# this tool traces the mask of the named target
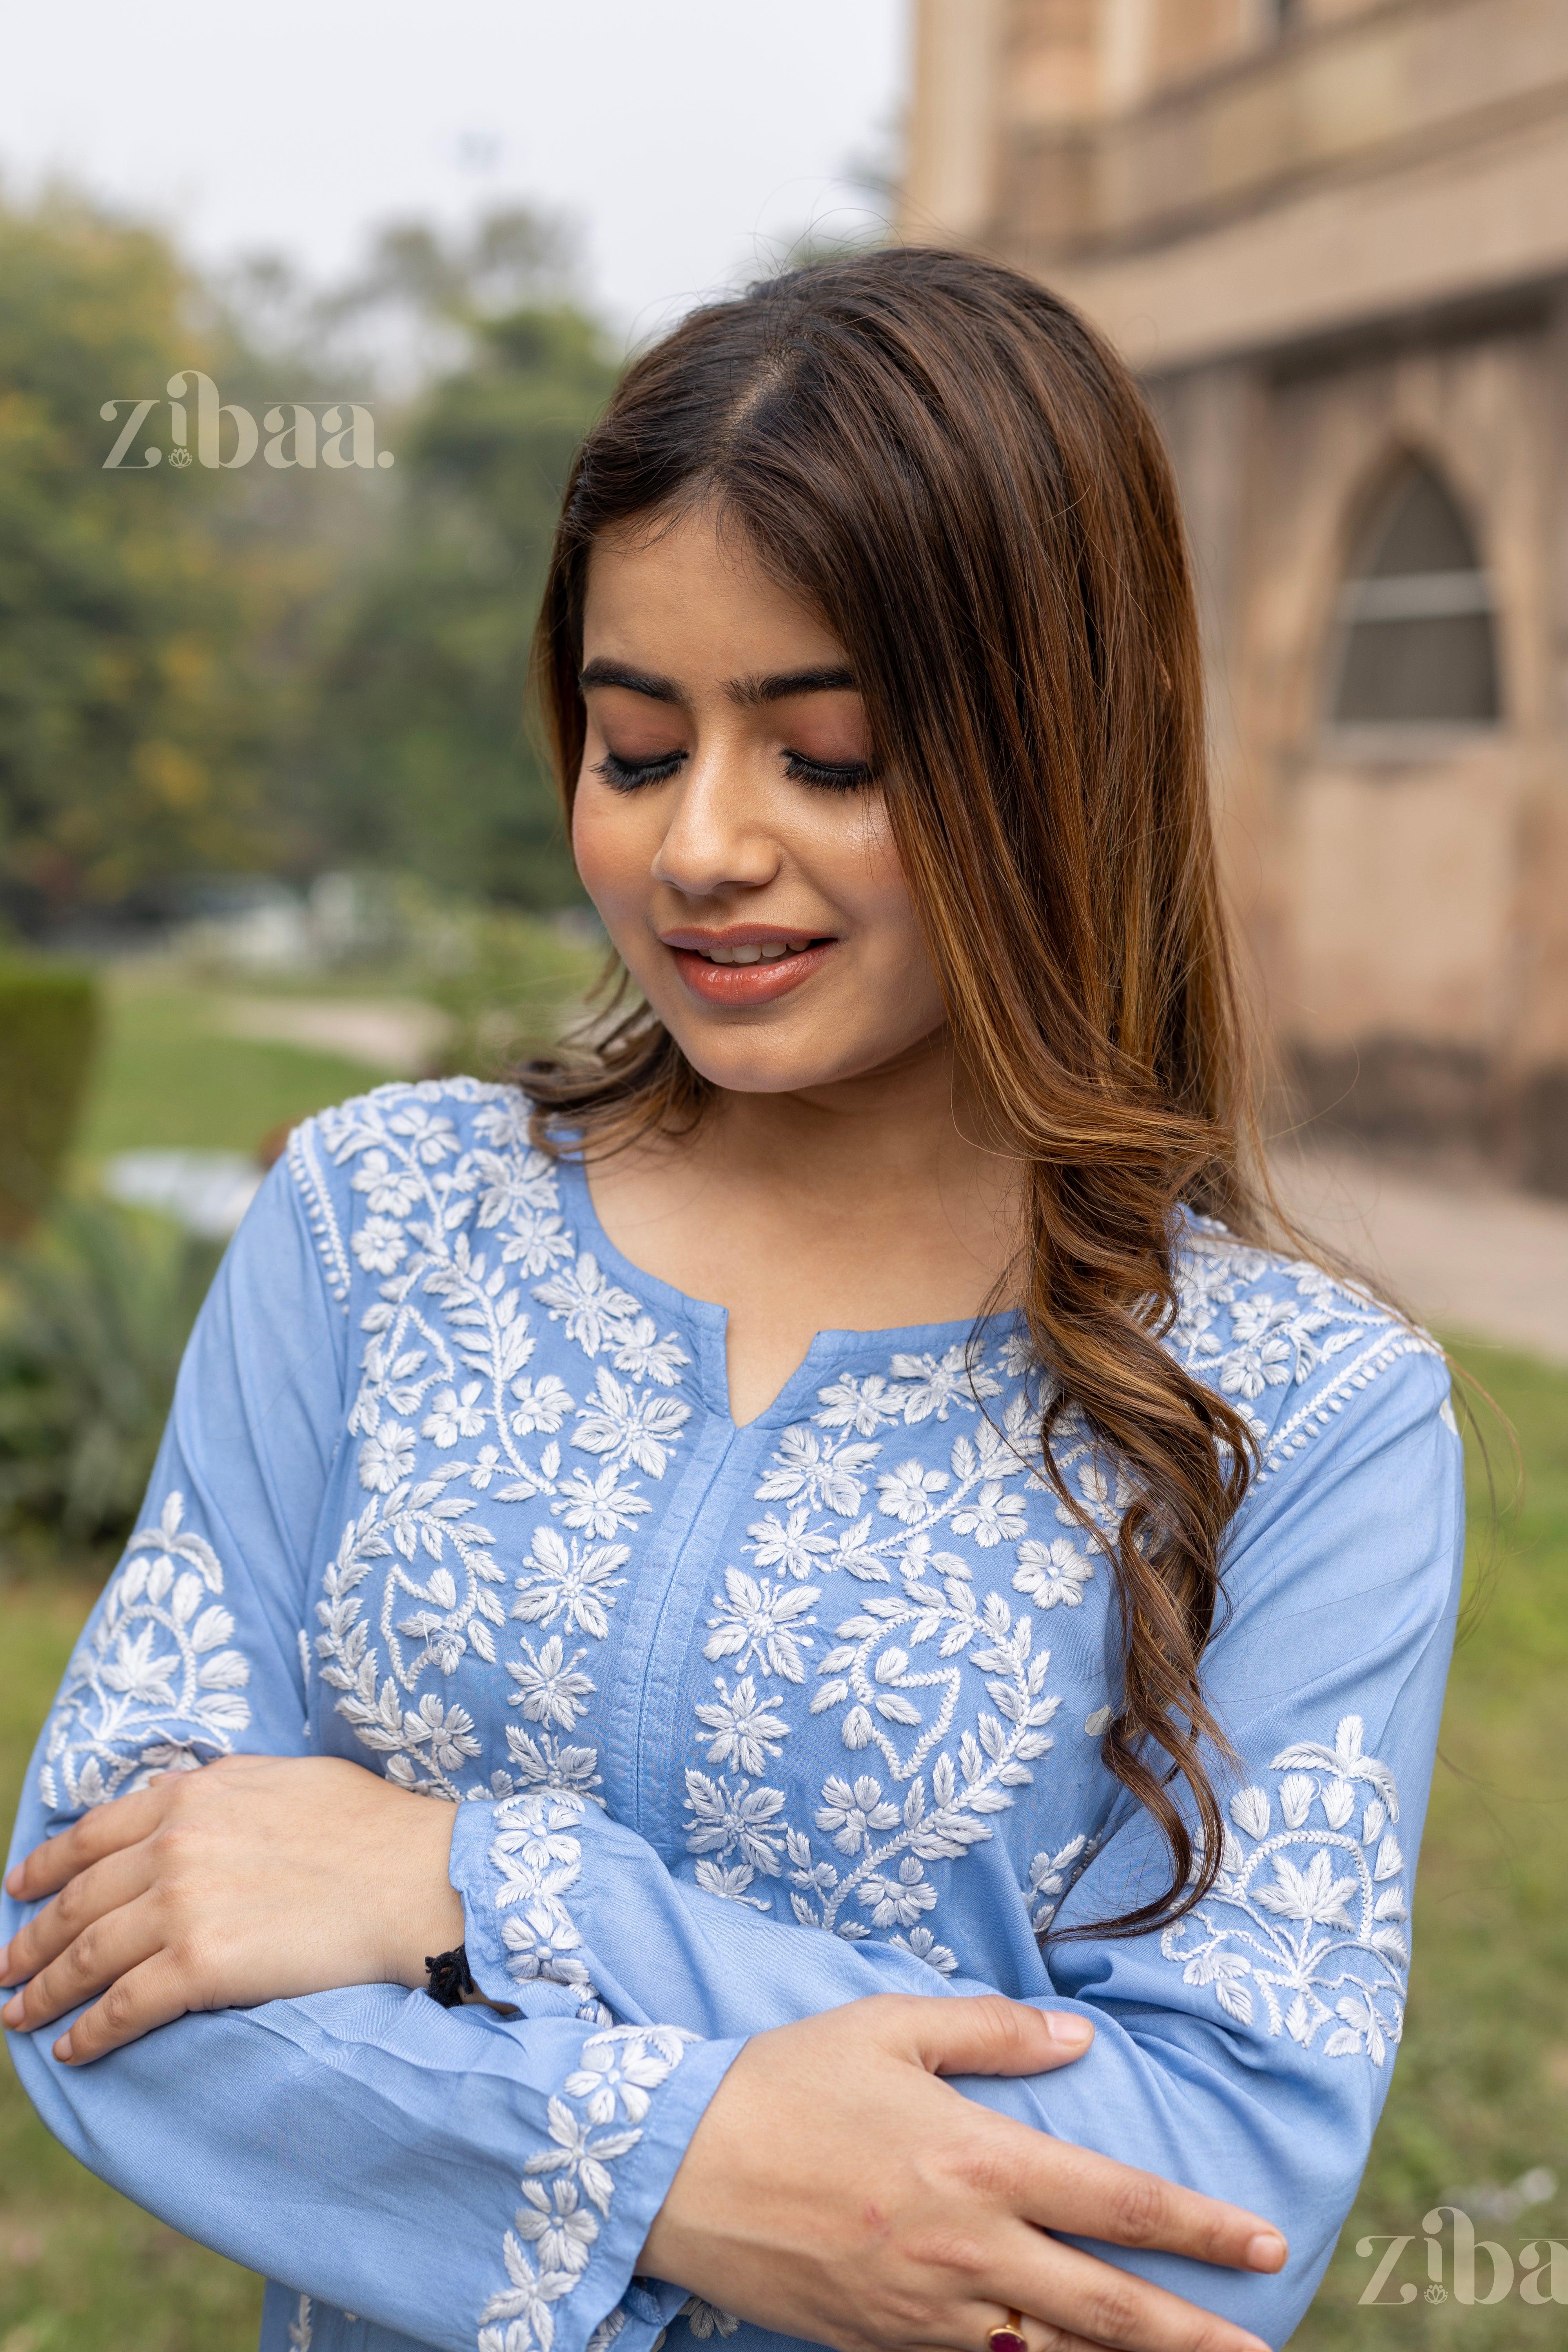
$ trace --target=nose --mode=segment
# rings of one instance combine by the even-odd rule
[[[766,821],[765,796],[748,789],[744,761],[716,748],[693,759],[681,776],[672,801],[670,820],[652,863],[652,877],[690,898],[708,898],[730,888],[760,889],[775,877],[782,863],[779,843]]]

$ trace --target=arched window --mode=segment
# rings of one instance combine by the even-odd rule
[[[1445,486],[1427,464],[1408,459],[1381,502],[1342,590],[1338,608],[1339,636],[1331,707],[1333,726],[1345,730],[1474,727],[1494,724],[1500,717],[1492,596],[1468,525]]]

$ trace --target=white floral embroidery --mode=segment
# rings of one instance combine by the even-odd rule
[[[1016,1584],[1045,1607],[1077,1602],[1093,1569],[1089,1538],[1063,1506],[1056,1516],[1075,1530],[1049,1550],[1026,1538],[1026,1484],[1043,1489],[1031,1470],[1035,1405],[1020,1389],[995,1421],[980,1411],[1005,1384],[983,1357],[954,1348],[941,1359],[895,1354],[888,1376],[842,1376],[820,1391],[816,1422],[784,1430],[756,1491],[759,1499],[788,1502],[787,1519],[772,1513],[748,1529],[756,1568],[783,1570],[781,1581],[727,1568],[704,1653],[752,1669],[732,1688],[721,1677],[718,1702],[694,1705],[710,1771],[687,1769],[688,1844],[706,1889],[765,1909],[754,1882],[786,1875],[795,1920],[857,1939],[879,1932],[951,1974],[958,1961],[928,1922],[940,1896],[927,1865],[955,1860],[993,1835],[992,1822],[1034,1778],[1031,1766],[1050,1748],[1058,1696],[1045,1690],[1051,1653],[1034,1650],[1033,1622],[994,1591],[977,1596],[970,1560],[936,1544],[939,1534],[967,1539],[983,1555],[1013,1546]],[[790,1717],[756,1679],[801,1682],[817,1616],[826,1581],[842,1571],[864,1585],[886,1585],[834,1624],[836,1642],[816,1664],[811,1716],[837,1715],[840,1743],[853,1756],[872,1750],[879,1769],[827,1774],[807,1823],[784,1820],[785,1791],[757,1785],[791,1735]],[[882,1469],[877,1430],[965,1412],[975,1421],[948,1444],[946,1470],[912,1458]],[[1109,1526],[1111,1507],[1086,1444],[1068,1444],[1086,1508]],[[978,1675],[991,1706],[965,1703]]]
[[[643,1546],[663,1519],[649,1489],[679,1467],[691,1412],[685,1348],[567,1227],[557,1169],[527,1141],[525,1104],[513,1090],[459,1082],[388,1088],[316,1122],[299,1157],[305,1181],[317,1148],[349,1171],[360,1220],[345,1239],[316,1219],[325,1263],[358,1266],[365,1352],[350,1420],[363,1503],[320,1588],[317,1667],[358,1738],[404,1785],[442,1794],[601,1801],[604,1707],[593,1658],[630,1611]],[[752,1476],[757,1511],[735,1556],[716,1561],[697,1641],[714,1673],[686,1697],[687,1864],[701,1889],[730,1900],[856,1938],[881,1935],[951,1970],[963,1940],[942,1916],[958,1864],[1015,1816],[1050,1748],[1062,1693],[1083,1688],[1077,1719],[1095,1740],[1109,1722],[1095,1629],[1110,1597],[1104,1562],[1131,1495],[1071,1412],[1057,1424],[1055,1463],[1079,1509],[1058,1499],[1037,1458],[1044,1383],[1019,1327],[1003,1320],[947,1349],[907,1349],[835,1373]],[[1262,1476],[1273,1475],[1399,1355],[1430,1345],[1361,1294],[1190,1219],[1178,1257],[1179,1317],[1166,1341],[1179,1360],[1235,1403],[1258,1434]],[[1016,1864],[1024,1902],[1042,1932],[1093,1845],[1068,1843]],[[487,1750],[492,1719],[474,1667],[502,1668],[510,1707],[503,1764]],[[811,1729],[835,1742],[838,1762],[791,1763]],[[1058,1689],[1042,1633],[1049,1612],[1061,1632]],[[570,1955],[532,1928],[540,1967]]]
[[[248,1660],[234,1646],[235,1621],[221,1601],[225,1579],[216,1555],[203,1537],[184,1528],[184,1496],[177,1490],[166,1496],[159,1524],[134,1533],[88,1638],[73,1658],[50,1721],[38,1787],[50,1809],[78,1811],[141,1786],[155,1771],[193,1769],[230,1749],[250,1720]]]
[[[654,2093],[669,2078],[695,2036],[671,2027],[621,2027],[593,2036],[584,2043],[577,2065],[548,2104],[549,2147],[526,2160],[521,2186],[523,2200],[501,2246],[509,2285],[489,2299],[482,2313],[478,2352],[551,2352],[555,2334],[555,2307],[575,2289],[589,2265],[603,2224],[609,2217],[615,2185],[614,2166],[638,2144]],[[589,2340],[589,2352],[605,2352],[624,2322],[619,2309],[602,2321]]]
[[[497,1807],[497,1832],[489,1853],[497,1874],[494,1906],[501,1915],[501,1939],[509,1954],[508,1973],[519,1981],[543,1980],[562,1984],[578,1994],[579,2014],[590,2021],[610,2025],[614,2014],[600,1999],[582,1954],[582,1940],[563,1899],[581,1877],[582,1846],[576,1832],[584,1816],[584,1798],[566,1790],[550,1790],[510,1798]]]
[[[1328,1427],[1353,1394],[1404,1354],[1437,1352],[1426,1334],[1394,1318],[1376,1300],[1304,1261],[1286,1261],[1236,1243],[1215,1222],[1193,1217],[1177,1265],[1178,1319],[1167,1343],[1188,1369],[1217,1388],[1240,1410],[1261,1439],[1260,1484]],[[1315,1386],[1309,1401],[1269,1426],[1255,1408],[1269,1389],[1304,1386],[1314,1374],[1331,1365],[1332,1378]],[[1219,1329],[1222,1310],[1228,1310],[1228,1331]]]
[[[1030,1925],[1038,1937],[1050,1926],[1061,1901],[1098,1851],[1099,1841],[1080,1832],[1054,1853],[1043,1852],[1034,1856],[1026,1876],[1024,1892],[1030,1907]]]
[[[290,2352],[311,2352],[314,2334],[312,2321],[312,2298],[301,2293],[299,2297],[296,2316],[289,2323],[288,2332]]]
[[[704,2341],[716,2335],[722,2339],[737,2333],[740,2323],[735,2315],[692,2294],[680,2308],[676,2317],[686,2318],[692,2336]]]
[[[1254,1990],[1261,1998],[1270,2036],[1286,2032],[1306,2048],[1329,2026],[1322,2048],[1331,2058],[1362,2053],[1378,2067],[1402,2032],[1404,1988],[1408,1964],[1404,1854],[1391,1827],[1400,1812],[1394,1775],[1381,1760],[1363,1752],[1363,1720],[1351,1714],[1338,1723],[1333,1746],[1295,1743],[1274,1757],[1270,1769],[1284,1774],[1273,1795],[1253,1785],[1234,1795],[1228,1809],[1236,1832],[1226,1830],[1220,1876],[1205,1902],[1161,1937],[1164,1957],[1181,1962],[1185,1984],[1212,1987],[1220,2008],[1240,2025],[1257,2022]],[[1272,1826],[1276,1801],[1282,1825]]]
[[[347,1258],[320,1178],[317,1143],[342,1167],[365,1212],[348,1245],[363,1272],[382,1277],[361,1322],[366,1340],[349,1423],[365,1507],[345,1527],[317,1601],[319,1671],[356,1736],[401,1785],[447,1797],[558,1787],[588,1798],[601,1786],[596,1749],[555,1742],[578,1725],[595,1686],[572,1636],[604,1642],[631,1552],[622,1540],[652,1509],[639,1481],[666,1475],[691,1409],[677,1391],[688,1354],[565,1231],[555,1167],[528,1143],[523,1100],[513,1089],[458,1080],[389,1088],[326,1114],[301,1133],[294,1160],[332,1279]],[[492,1769],[488,1787],[462,1786],[483,1748],[472,1712],[420,1685],[455,1675],[470,1659],[495,1667],[509,1616],[496,1529],[480,1516],[479,1496],[502,1508],[533,1506],[533,1523],[507,1547],[521,1561],[509,1618],[552,1634],[540,1646],[525,1633],[507,1666],[525,1720],[553,1731],[507,1730],[509,1766]],[[576,1398],[558,1371],[530,1371],[536,1346],[521,1282],[535,1279],[534,1298],[595,1366],[588,1395]],[[563,1466],[563,1432],[570,1445],[595,1459],[595,1467]],[[380,1608],[374,1621],[364,1607],[370,1578],[380,1577]],[[453,1113],[466,1104],[474,1111],[466,1140]]]

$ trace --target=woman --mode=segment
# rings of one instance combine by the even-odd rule
[[[1071,311],[985,262],[905,250],[820,268],[697,314],[631,370],[573,475],[540,625],[539,669],[583,877],[637,992],[578,1060],[508,1085],[393,1086],[303,1126],[239,1234],[195,1335],[142,1530],[87,1630],[35,1760],[8,1878],[12,2049],[40,2113],[84,2160],[174,2223],[269,2274],[265,2347],[647,2352],[666,2330],[860,2347],[1111,2345],[1192,2352],[1281,2343],[1307,2305],[1357,2184],[1399,2033],[1409,1884],[1430,1773],[1460,1564],[1460,1452],[1438,1353],[1363,1295],[1265,1246],[1210,834],[1194,609],[1167,463],[1127,375]]]

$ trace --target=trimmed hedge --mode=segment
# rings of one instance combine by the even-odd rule
[[[14,1241],[24,1235],[50,1201],[72,1139],[98,1036],[100,995],[92,973],[74,967],[0,958],[0,1241]]]

